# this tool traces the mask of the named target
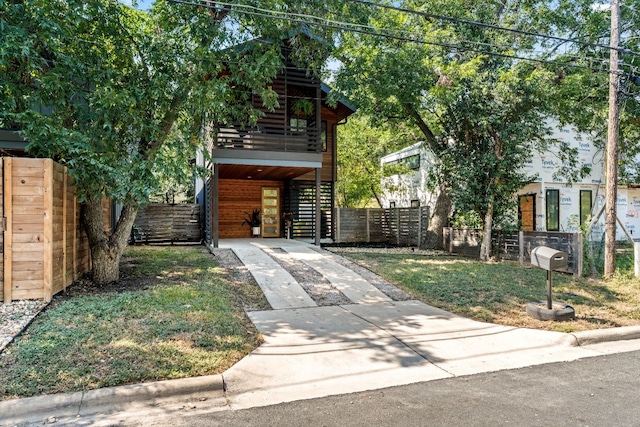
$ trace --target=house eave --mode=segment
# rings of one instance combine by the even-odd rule
[[[212,151],[213,163],[222,164],[248,165],[259,166],[275,166],[290,167],[313,168],[322,168],[322,153],[300,153],[280,152],[253,150],[235,150],[215,149]]]

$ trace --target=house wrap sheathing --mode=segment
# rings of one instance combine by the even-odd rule
[[[605,201],[604,151],[596,146],[588,135],[578,133],[569,126],[554,125],[551,137],[567,143],[571,147],[577,149],[579,166],[588,165],[591,170],[589,174],[570,185],[563,177],[553,177],[562,163],[553,149],[543,153],[534,153],[532,159],[524,167],[524,172],[537,177],[534,182],[517,191],[519,216],[523,229],[541,231],[579,232],[581,223],[599,213]],[[426,187],[428,171],[433,166],[433,155],[422,142],[387,155],[380,160],[382,164],[401,163],[407,165],[415,165],[417,160],[415,156],[419,156],[419,167],[412,169],[409,173],[383,178],[382,185],[383,195],[381,199],[384,207],[434,206],[435,196]],[[618,185],[617,213],[620,220],[634,239],[640,239],[640,185]],[[592,238],[596,240],[600,239],[604,230],[604,214],[593,228]],[[627,239],[623,231],[619,226],[616,235],[619,240]]]

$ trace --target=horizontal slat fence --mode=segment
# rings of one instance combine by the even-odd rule
[[[88,240],[80,224],[80,207],[75,197],[72,183],[65,168],[49,159],[15,158],[3,157],[0,162],[1,173],[3,178],[0,187],[0,199],[2,207],[2,240],[0,246],[2,251],[0,281],[0,301],[8,301],[26,299],[41,299],[49,302],[55,294],[63,290],[75,280],[92,268]],[[105,200],[105,208],[108,214],[109,203]],[[107,214],[105,220],[108,225],[110,219]]]
[[[157,243],[198,242],[202,240],[202,226],[200,218],[200,206],[197,204],[151,204],[139,211],[135,221],[133,237],[136,243],[143,243],[148,244]]]
[[[336,224],[335,243],[384,243],[402,246],[417,246],[421,248],[426,237],[429,220],[430,211],[428,207],[418,207],[414,208],[393,208],[385,209],[365,208],[361,209],[353,208],[335,208],[335,214]]]
[[[581,233],[527,231],[506,232],[495,229],[492,233],[492,255],[501,259],[517,261],[521,263],[530,263],[531,253],[534,248],[540,246],[546,246],[567,253],[568,257],[568,267],[566,271],[578,276],[582,274],[583,257],[582,246],[582,237]],[[479,258],[482,235],[482,231],[475,229],[463,229],[445,228],[443,232],[443,246],[447,251],[468,257]]]

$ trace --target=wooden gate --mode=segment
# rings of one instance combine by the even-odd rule
[[[43,299],[47,301],[91,268],[89,245],[86,235],[80,227],[80,210],[66,168],[48,159],[16,158],[1,158],[0,166],[2,177],[0,185],[0,202],[2,209],[2,229],[0,247],[2,254],[0,258],[0,300],[5,301],[24,299]]]

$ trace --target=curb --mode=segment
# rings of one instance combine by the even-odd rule
[[[214,392],[216,397],[223,397],[225,389],[223,375],[211,375],[199,377],[161,381],[98,389],[82,392],[48,395],[5,401],[0,403],[0,426],[42,421],[50,417],[90,415],[99,412],[113,412],[143,406],[150,406],[172,398],[182,401],[200,398],[211,398]]]
[[[626,326],[624,327],[620,327],[576,332],[568,334],[571,346],[581,346],[616,341],[640,339],[640,326]]]

